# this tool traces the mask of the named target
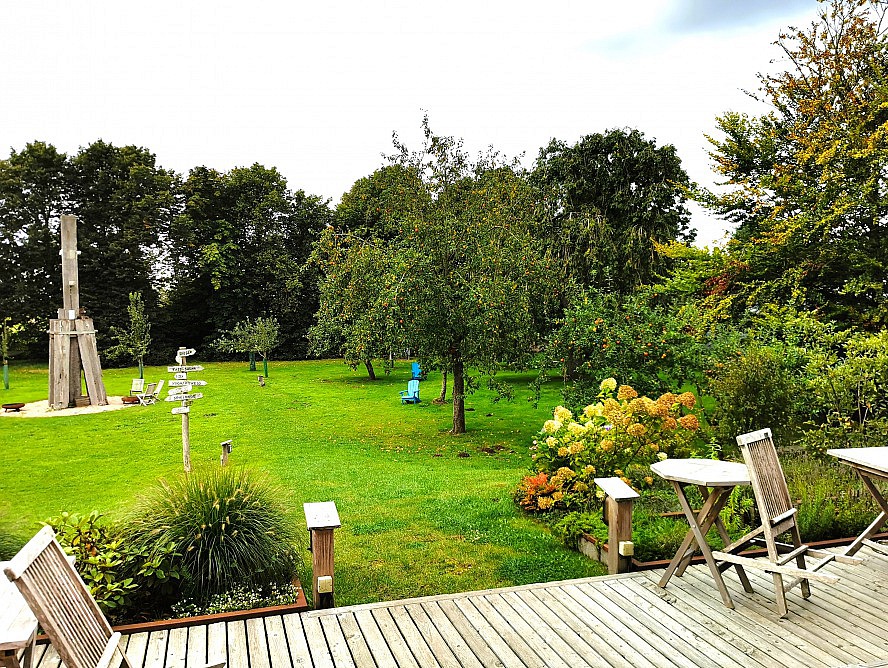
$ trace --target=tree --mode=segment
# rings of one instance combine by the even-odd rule
[[[419,174],[407,165],[391,164],[375,171],[370,176],[358,180],[342,198],[336,209],[334,223],[322,232],[312,258],[314,264],[323,273],[319,281],[320,304],[309,337],[314,354],[340,354],[352,369],[363,363],[371,380],[376,380],[373,359],[382,359],[386,373],[390,372],[392,351],[404,348],[403,331],[391,293],[398,276],[391,266],[390,244],[398,238],[409,217],[421,216],[430,201]]]
[[[129,356],[138,363],[139,371],[139,379],[144,378],[144,358],[148,353],[151,342],[150,330],[151,326],[145,312],[145,306],[140,293],[134,292],[129,294],[129,304],[127,308],[129,316],[129,327],[125,329],[112,326],[110,334],[117,344],[106,350],[106,354],[111,360],[124,356]]]
[[[318,197],[288,189],[286,181],[275,169],[256,164],[222,173],[203,167],[193,168],[184,184],[185,211],[173,221],[171,229],[172,261],[175,267],[175,286],[170,295],[170,312],[177,315],[169,321],[168,335],[179,341],[189,340],[195,345],[212,341],[233,322],[265,315],[276,318],[281,325],[281,346],[289,355],[302,356],[306,351],[305,336],[317,303],[316,277],[304,267],[315,240],[330,218],[327,202]]]
[[[268,355],[280,344],[280,327],[276,318],[266,318],[260,317],[253,321],[247,319],[236,324],[234,328],[216,341],[215,347],[226,352],[239,352],[258,353],[263,360],[264,376],[268,378]]]
[[[602,291],[626,294],[639,285],[649,282],[662,264],[655,245],[672,240],[692,241],[694,233],[688,228],[689,214],[685,204],[689,180],[673,145],[658,146],[637,130],[617,129],[585,136],[572,146],[555,138],[541,150],[530,177],[540,200],[540,220],[534,234],[545,241],[569,280],[584,288],[593,287]]]
[[[19,152],[13,150],[7,160],[0,160],[0,285],[5,286],[0,293],[0,310],[22,325],[24,340],[36,343],[30,350],[45,355],[46,322],[61,305],[59,217],[68,207],[65,182],[67,156],[45,142],[32,142]]]
[[[726,193],[701,192],[701,200],[708,208],[738,224],[729,251],[748,268],[736,283],[746,308],[758,309],[772,301],[807,309],[818,309],[827,317],[871,327],[888,322],[888,146],[888,44],[884,20],[886,4],[872,0],[833,0],[823,5],[818,19],[808,29],[791,29],[781,34],[777,43],[790,66],[784,72],[762,76],[759,97],[775,110],[759,119],[730,113],[716,119],[721,136],[710,138],[716,171],[725,177]]]
[[[472,367],[491,376],[507,365],[522,365],[527,359],[532,345],[538,338],[534,314],[538,313],[551,290],[551,266],[547,267],[540,248],[530,235],[535,203],[532,190],[522,174],[492,151],[473,161],[463,149],[462,140],[432,134],[427,118],[423,119],[424,145],[419,152],[411,152],[395,137],[396,154],[391,162],[408,167],[421,177],[427,195],[428,208],[407,216],[398,239],[392,245],[392,262],[385,267],[389,273],[389,303],[396,305],[408,344],[423,358],[441,361],[442,370],[452,373],[453,434],[465,433],[465,394],[472,388]]]
[[[120,147],[98,140],[78,152],[69,162],[66,172],[66,185],[70,201],[70,212],[78,216],[78,244],[83,251],[79,259],[81,303],[88,308],[100,331],[109,332],[111,327],[126,327],[130,292],[139,292],[148,311],[153,311],[159,300],[155,275],[162,257],[162,241],[167,235],[171,221],[176,212],[179,181],[175,173],[157,166],[155,156],[148,149],[134,146]]]

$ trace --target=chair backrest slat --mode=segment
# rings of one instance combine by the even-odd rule
[[[15,583],[61,657],[67,668],[94,668],[100,660],[113,634],[110,626],[84,583],[54,538],[47,541],[53,530],[46,526],[11,562],[6,571],[7,577]]]
[[[758,509],[763,521],[771,522],[775,518],[784,514],[793,508],[793,506],[784,475],[773,441],[770,429],[764,429],[759,431],[738,436],[737,440],[749,472],[751,482]]]

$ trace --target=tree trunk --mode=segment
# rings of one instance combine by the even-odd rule
[[[139,377],[140,379],[144,379],[144,371],[143,360],[141,357],[138,359]]]
[[[254,372],[258,369],[256,369],[256,364],[255,353],[251,351],[249,354],[249,361],[250,363],[249,370]]]
[[[264,377],[268,379],[268,367],[267,358],[263,356],[263,363]]]
[[[446,401],[447,387],[447,383],[448,373],[445,368],[442,372],[442,382],[441,391],[438,400],[439,403],[443,403]]]
[[[459,359],[453,362],[453,389],[452,393],[453,413],[453,424],[451,433],[455,435],[463,434],[466,430],[465,425],[464,386],[464,369],[462,360]]]
[[[376,380],[376,375],[372,363],[372,361],[368,359],[364,363],[367,370],[368,374],[370,380]]]

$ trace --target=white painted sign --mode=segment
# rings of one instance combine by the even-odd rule
[[[187,373],[186,373],[179,372],[175,374],[174,378],[178,380],[182,380],[187,379]]]
[[[200,365],[188,365],[186,366],[171,366],[167,367],[168,373],[185,372],[193,372],[202,371],[205,369]]]
[[[177,352],[177,356],[185,357],[194,355],[196,352],[196,350],[191,348],[180,348]]]
[[[178,394],[167,396],[164,400],[168,402],[200,399],[203,398],[203,394],[199,392],[198,393],[188,394]]]
[[[172,387],[168,389],[168,395],[178,394],[182,394],[190,392],[193,387],[189,384],[176,387]]]
[[[185,380],[178,379],[169,381],[168,384],[171,387],[181,387],[189,385],[202,386],[207,385],[207,381],[201,380],[195,380],[193,379]]]
[[[172,408],[171,413],[175,415],[178,414],[188,414],[190,411],[190,407],[186,406],[181,406]]]

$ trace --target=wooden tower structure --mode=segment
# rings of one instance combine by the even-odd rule
[[[73,215],[61,215],[61,250],[63,305],[58,311],[58,318],[49,320],[49,407],[54,410],[89,404],[99,406],[108,404],[102,375],[93,322],[80,307],[79,296],[77,233],[77,218]],[[86,378],[87,396],[82,395],[81,368]]]

